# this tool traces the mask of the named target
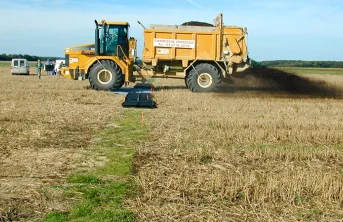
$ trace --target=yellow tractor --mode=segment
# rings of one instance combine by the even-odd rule
[[[208,24],[204,26],[192,25],[152,25],[148,28],[144,27],[144,45],[141,62],[137,63],[136,39],[128,37],[129,24],[125,22],[110,22],[103,20],[99,23],[95,20],[95,43],[66,48],[65,53],[66,66],[61,70],[61,74],[66,77],[77,80],[89,79],[91,87],[97,90],[113,90],[121,88],[126,83],[133,82],[138,78],[144,81],[150,78],[163,77],[184,79],[187,87],[194,92],[207,92],[215,90],[220,84],[223,78],[227,77],[232,73],[244,71],[248,68],[250,63],[246,41],[247,29],[235,26],[224,26],[222,13],[214,21],[214,25]]]

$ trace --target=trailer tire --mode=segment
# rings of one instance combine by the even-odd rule
[[[116,65],[113,61],[109,61],[105,60],[105,61],[98,62],[93,65],[90,69],[89,74],[89,79],[90,85],[93,89],[100,90],[113,90],[121,88],[123,84],[123,76],[121,71],[117,64]]]
[[[197,65],[191,70],[186,78],[186,86],[193,92],[211,92],[217,89],[218,87],[221,83],[221,75],[217,68],[213,65],[208,63],[201,63]]]

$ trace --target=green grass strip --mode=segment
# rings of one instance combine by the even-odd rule
[[[134,111],[125,111],[122,116],[115,121],[119,126],[106,129],[97,136],[102,139],[96,145],[99,149],[108,159],[105,165],[87,173],[76,173],[69,176],[68,180],[69,186],[65,191],[66,195],[75,193],[79,194],[80,201],[76,203],[69,212],[52,212],[43,219],[44,222],[83,221],[116,221],[120,222],[127,221],[136,221],[132,212],[124,208],[123,203],[124,199],[134,195],[136,195],[137,187],[132,178],[132,169],[135,151],[134,145],[145,139],[147,130],[140,122],[140,112]]]

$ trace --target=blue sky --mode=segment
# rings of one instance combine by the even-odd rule
[[[94,20],[128,21],[131,26],[130,35],[138,39],[139,49],[140,52],[144,43],[142,26],[137,24],[138,19],[146,26],[153,24],[180,24],[184,22],[193,20],[198,21],[211,22],[219,13],[223,13],[225,24],[247,27],[249,31],[248,40],[250,57],[258,61],[267,60],[292,59],[297,60],[328,60],[343,61],[343,0],[246,0],[242,1],[224,0],[209,1],[201,0],[175,0],[171,1],[153,0],[134,0],[128,1],[106,0],[0,0],[0,12],[1,16],[0,23],[1,30],[0,41],[0,53],[31,54],[41,56],[63,56],[64,48],[70,46],[93,42],[94,36]]]

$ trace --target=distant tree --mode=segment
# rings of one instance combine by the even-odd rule
[[[261,64],[260,65],[268,67],[297,67],[324,68],[343,68],[343,61],[310,61],[292,60],[274,60],[270,61],[264,61],[258,62]]]
[[[264,67],[261,63],[254,60],[251,60],[251,66],[254,68],[260,68]]]
[[[3,61],[7,61],[8,60],[8,56],[7,58],[6,54],[1,54],[0,56],[0,60]]]
[[[29,61],[33,61],[33,59],[31,55],[26,54],[22,57],[28,60]]]
[[[0,61],[9,61],[13,59],[14,58],[24,58],[28,60],[29,61],[37,61],[38,57],[39,58],[43,60],[49,59],[51,60],[64,59],[60,57],[39,57],[34,55],[22,54],[8,54],[2,53],[4,54],[0,54]]]

